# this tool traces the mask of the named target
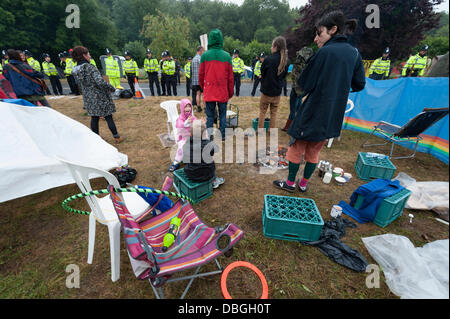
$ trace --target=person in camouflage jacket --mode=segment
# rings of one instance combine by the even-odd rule
[[[292,88],[290,96],[290,113],[287,121],[284,128],[282,130],[286,132],[292,122],[294,118],[297,101],[301,94],[300,90],[297,83],[299,77],[301,73],[306,66],[309,59],[314,53],[312,48],[307,47],[303,47],[303,48],[296,52],[296,55],[292,62],[293,68],[291,74],[292,84]]]

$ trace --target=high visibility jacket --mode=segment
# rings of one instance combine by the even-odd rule
[[[146,58],[144,62],[144,67],[146,72],[150,72],[151,73],[160,71],[160,64],[159,64],[157,59],[155,58],[150,59]]]
[[[72,75],[72,71],[73,69],[77,64],[78,63],[74,62],[72,58],[66,58],[66,66],[64,72],[66,76],[68,76]]]
[[[167,75],[174,75],[176,70],[175,61],[173,60],[166,60],[168,61],[164,61],[162,71],[164,73]]]
[[[423,76],[424,74],[425,69],[427,66],[427,56],[421,57],[419,53],[409,58],[403,68],[402,72],[402,76],[406,76],[408,71],[406,70],[411,69],[419,71],[419,76]]]
[[[0,74],[2,74],[3,67],[2,66],[1,61],[0,63]],[[8,59],[7,58],[4,62],[5,65],[9,63]]]
[[[58,74],[57,70],[54,64],[50,62],[50,63],[45,61],[41,63],[43,64],[42,65],[43,71],[46,75],[50,77],[51,76],[57,76]]]
[[[374,72],[377,74],[382,74],[384,73],[386,77],[389,76],[390,66],[391,61],[388,59],[384,60],[380,57],[381,58],[376,59],[372,64],[369,71],[369,75],[370,75]]]
[[[186,78],[190,78],[190,72],[191,66],[191,62],[189,62],[185,65],[184,70]]]
[[[27,63],[35,70],[39,72],[41,71],[41,67],[39,62],[32,57],[30,57],[27,59]]]
[[[232,58],[232,63],[233,73],[240,73],[240,74],[244,72],[244,62],[241,58],[237,57],[233,59]]]
[[[90,60],[90,64],[95,65],[93,66],[97,67],[95,60],[91,58]]]
[[[136,62],[132,59],[131,59],[123,62],[123,67],[124,73],[129,74],[133,74],[137,76],[139,76],[139,69]]]
[[[255,76],[260,76],[261,74],[261,67],[262,63],[259,61],[257,61],[255,65],[255,67],[254,72]]]
[[[120,78],[120,70],[118,62],[111,56],[105,59],[105,68],[106,68],[105,72],[106,76],[110,77],[111,78]]]

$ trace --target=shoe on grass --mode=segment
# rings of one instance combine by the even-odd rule
[[[292,192],[296,191],[295,190],[295,184],[294,186],[290,186],[284,181],[277,180],[273,182],[273,185],[277,188],[293,193]]]

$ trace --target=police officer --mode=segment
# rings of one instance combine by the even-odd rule
[[[2,74],[3,66],[9,63],[9,58],[7,54],[6,50],[2,50],[2,55],[0,61],[0,74]]]
[[[48,77],[50,81],[54,95],[63,95],[63,90],[59,79],[58,72],[55,65],[52,63],[49,54],[45,53],[43,55],[44,60],[42,63],[42,67],[43,71]]]
[[[35,70],[39,72],[41,72],[41,67],[39,62],[32,57],[32,53],[28,50],[24,50],[24,52],[23,52],[25,56],[26,62]]]
[[[110,49],[106,48],[106,53],[107,57],[105,60],[105,74],[108,78],[111,85],[115,88],[121,87],[120,86],[120,68],[118,62],[113,58],[112,53]]]
[[[135,80],[139,75],[139,69],[136,62],[132,58],[130,52],[126,51],[124,54],[126,60],[123,62],[123,66],[124,76],[126,76],[128,83],[133,94],[134,97],[135,95]]]
[[[161,80],[162,96],[166,96],[167,78],[167,76],[163,67],[165,62],[167,59],[167,52],[169,51],[165,50],[167,51],[163,51],[161,55],[160,65],[161,73]]]
[[[254,72],[254,83],[253,88],[251,94],[253,96],[255,96],[256,90],[261,80],[261,67],[263,62],[265,58],[265,54],[264,52],[260,54],[259,59],[256,63],[255,65]]]
[[[166,51],[166,59],[163,64],[163,71],[166,75],[166,81],[167,95],[170,96],[172,95],[172,89],[173,91],[174,96],[177,96],[177,88],[176,67],[175,62],[172,58],[169,52],[170,51]]]
[[[72,49],[70,49],[69,52],[65,52],[65,68],[64,72],[72,94],[76,95],[80,95],[75,79],[72,74],[72,71],[76,64],[73,60],[71,56]]]
[[[405,77],[415,77],[420,76],[421,78],[424,74],[428,63],[427,52],[429,48],[427,44],[415,55],[410,57],[407,61],[403,68],[402,72],[402,76]]]
[[[160,70],[160,66],[157,59],[156,58],[152,58],[152,53],[150,49],[147,49],[147,56],[144,61],[144,66],[145,70],[147,73],[149,81],[149,86],[151,93],[152,96],[155,96],[154,91],[153,84],[155,84],[158,96],[161,96],[160,83],[159,85],[158,73]]]
[[[239,57],[239,51],[240,50],[236,49],[233,51],[233,55],[232,64],[234,81],[235,91],[235,95],[239,97],[241,82],[241,75],[244,71],[244,64],[243,60]]]
[[[188,61],[185,66],[184,69],[186,80],[186,95],[189,96],[190,96],[191,82],[191,65],[192,57],[189,56],[187,59]]]
[[[389,48],[386,48],[383,53],[381,57],[375,60],[372,64],[369,71],[369,78],[376,80],[380,80],[387,79],[389,76],[390,70],[390,66],[391,62],[389,58],[390,50]]]

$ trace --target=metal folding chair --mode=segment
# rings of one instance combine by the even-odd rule
[[[383,121],[381,121],[376,125],[371,133],[362,144],[361,147],[380,146],[385,145],[392,142],[389,158],[394,159],[414,158],[419,142],[424,138],[420,135],[422,133],[442,118],[449,114],[449,108],[424,108],[422,112],[410,120],[405,125],[400,126]],[[394,145],[406,142],[415,142],[413,153],[407,156],[399,156],[393,157]],[[366,144],[368,141],[375,133],[379,133],[386,139],[385,143],[377,144]]]

